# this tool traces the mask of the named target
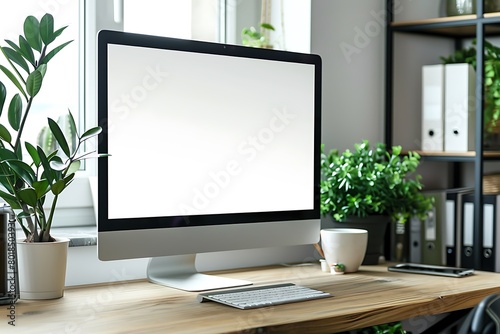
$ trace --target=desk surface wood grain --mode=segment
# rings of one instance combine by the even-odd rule
[[[196,302],[196,293],[181,291],[143,281],[126,282],[69,288],[62,299],[39,301],[20,300],[15,305],[15,327],[9,326],[7,316],[0,317],[0,332],[9,329],[24,333],[226,333],[244,332],[249,333],[281,332],[288,333],[331,333],[404,319],[418,319],[425,322],[425,317],[456,310],[472,307],[487,295],[500,292],[500,273],[476,272],[472,277],[452,278],[388,272],[386,266],[362,266],[359,272],[342,275],[332,275],[321,271],[319,265],[300,265],[298,266],[257,268],[216,273],[222,276],[251,280],[256,285],[290,282],[330,292],[335,297],[250,310],[241,310],[211,302],[201,303]],[[0,315],[9,312],[3,305]]]

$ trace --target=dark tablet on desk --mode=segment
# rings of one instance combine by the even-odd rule
[[[463,268],[442,266],[422,264],[403,263],[387,267],[389,271],[401,272],[410,273],[423,274],[443,276],[452,277],[462,277],[470,275],[474,273],[474,269],[468,268]]]

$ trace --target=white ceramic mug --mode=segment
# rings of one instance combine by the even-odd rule
[[[366,250],[368,238],[368,231],[363,229],[343,228],[330,228],[320,230],[321,236],[321,244],[325,257],[325,259],[329,266],[340,263],[345,264],[345,272],[356,272],[361,264],[364,258]]]

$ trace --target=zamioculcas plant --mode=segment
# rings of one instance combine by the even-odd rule
[[[24,22],[24,34],[19,36],[18,44],[6,39],[7,46],[0,47],[1,51],[7,62],[7,66],[0,65],[0,69],[18,90],[6,104],[8,94],[5,86],[0,80],[0,197],[15,211],[17,219],[26,236],[26,242],[49,242],[54,240],[50,234],[58,199],[62,192],[71,184],[83,159],[95,156],[94,152],[80,152],[85,141],[101,133],[101,127],[94,127],[79,135],[73,116],[69,113],[67,120],[70,129],[71,136],[65,135],[56,121],[48,118],[48,127],[53,137],[57,142],[57,149],[44,151],[40,146],[23,140],[23,131],[36,97],[40,91],[47,71],[49,61],[72,41],[68,41],[50,48],[66,27],[54,30],[54,20],[51,14],[45,14],[40,21],[33,16],[28,16]],[[53,193],[50,203],[46,203],[47,195]]]

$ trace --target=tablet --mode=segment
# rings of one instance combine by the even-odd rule
[[[409,273],[423,274],[443,276],[452,277],[462,277],[470,275],[474,273],[474,269],[470,268],[463,268],[442,266],[422,264],[407,263],[403,263],[387,267],[389,271]]]

